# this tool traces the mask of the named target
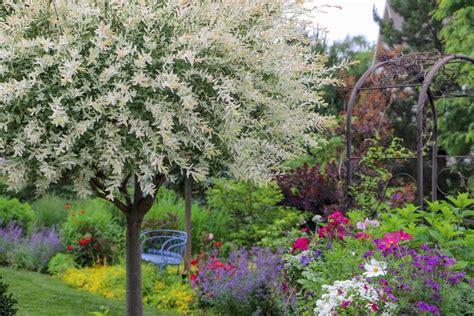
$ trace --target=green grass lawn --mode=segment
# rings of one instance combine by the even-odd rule
[[[109,311],[108,315],[124,315],[125,305],[123,301],[108,299],[98,295],[79,290],[74,289],[68,286],[62,281],[50,276],[38,273],[14,270],[1,267],[0,272],[4,281],[9,285],[9,292],[13,293],[18,302],[16,306],[19,310],[17,315],[24,316],[49,316],[90,315],[91,312],[99,311],[101,306],[105,306]],[[153,309],[146,309],[145,315],[177,315],[170,313],[160,313]]]

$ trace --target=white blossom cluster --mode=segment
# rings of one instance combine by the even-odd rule
[[[321,87],[338,83],[324,65],[325,57],[312,54],[301,33],[297,7],[284,0],[191,1],[113,0],[31,0],[25,1],[3,0],[0,6],[0,142],[1,172],[6,175],[11,189],[19,189],[31,181],[40,193],[65,175],[73,177],[76,191],[83,195],[90,194],[89,182],[94,176],[103,179],[109,199],[116,197],[124,177],[129,174],[138,175],[143,193],[153,194],[155,189],[152,179],[155,174],[185,173],[200,181],[216,170],[226,170],[238,178],[260,181],[268,179],[274,171],[274,166],[300,153],[304,145],[315,145],[317,132],[332,121],[316,113],[317,108],[323,106]]]
[[[372,304],[381,304],[379,294],[376,288],[363,279],[352,279],[350,280],[336,281],[331,285],[323,285],[322,289],[325,293],[321,295],[321,298],[317,300],[314,312],[315,315],[324,316],[333,316],[337,308],[340,308],[342,303],[349,301],[352,306],[356,303],[365,307],[365,310],[359,310],[360,314],[370,313],[374,312]],[[387,303],[383,310],[381,305],[379,312],[382,315],[394,315],[392,311],[396,310],[396,306],[392,303]]]

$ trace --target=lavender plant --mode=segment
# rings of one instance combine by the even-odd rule
[[[213,309],[223,315],[277,315],[284,314],[291,305],[290,296],[282,282],[281,274],[283,269],[283,262],[279,253],[272,253],[268,248],[264,249],[255,247],[250,250],[244,248],[231,252],[227,260],[223,262],[219,259],[217,252],[198,263],[198,271],[191,275],[191,283],[196,292],[201,306]]]
[[[35,229],[32,234],[24,235],[21,227],[13,223],[9,223],[6,228],[0,228],[0,262],[11,266],[15,268],[19,268],[41,272],[45,272],[50,258],[62,249],[62,244],[59,238],[58,233],[55,227]]]

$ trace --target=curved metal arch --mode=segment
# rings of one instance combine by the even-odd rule
[[[423,142],[422,138],[423,128],[423,119],[424,105],[428,97],[430,104],[433,104],[431,95],[429,91],[430,86],[439,70],[443,68],[445,65],[454,60],[460,60],[474,63],[474,58],[466,55],[458,54],[453,54],[442,58],[433,65],[426,76],[424,78],[417,105],[416,121],[417,129],[417,202],[422,207],[424,202],[423,195]],[[438,165],[437,167],[438,149],[437,134],[433,132],[432,163],[432,199],[437,200],[437,189]],[[433,105],[432,105],[434,123],[437,125],[437,116]]]
[[[376,64],[370,67],[359,79],[356,83],[351,93],[346,112],[346,190],[347,192],[351,184],[352,180],[351,150],[352,144],[352,110],[354,106],[362,87],[368,78],[378,69],[389,63],[389,61],[384,61]],[[349,197],[347,193],[347,197]]]
[[[362,87],[367,80],[375,71],[384,66],[391,63],[391,59],[386,61],[380,62],[370,67],[359,79],[354,86],[352,91],[350,97],[347,108],[346,115],[346,185],[346,191],[347,193],[350,186],[352,181],[352,167],[351,163],[352,155],[352,110],[358,97]],[[434,104],[434,99],[428,87],[427,93],[431,108],[433,117],[434,125],[434,134],[437,134],[437,116]],[[350,198],[348,193],[346,195],[348,207],[350,204]],[[420,77],[419,79],[420,85],[423,81],[424,77]]]

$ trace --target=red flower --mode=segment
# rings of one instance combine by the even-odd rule
[[[198,275],[197,273],[194,273],[190,275],[190,279],[191,281],[195,281],[197,279]]]
[[[366,233],[363,232],[359,232],[355,234],[355,238],[358,239],[369,239],[370,237],[370,235]]]
[[[67,203],[64,205],[64,208],[68,210],[71,209],[71,204]]]
[[[70,246],[67,246],[67,251],[72,251],[74,249],[72,245],[68,245]]]
[[[79,244],[82,246],[86,245],[90,243],[92,239],[90,238],[86,238],[88,239],[81,239],[79,240]]]
[[[218,242],[220,241],[214,243],[214,247],[216,247],[217,248],[222,246],[222,242]]]
[[[292,252],[293,252],[297,249],[301,251],[307,250],[308,249],[309,241],[307,238],[303,237],[301,237],[296,240],[293,245],[291,253]]]
[[[194,266],[198,264],[199,260],[196,258],[194,259],[192,259],[190,263],[193,267]]]

